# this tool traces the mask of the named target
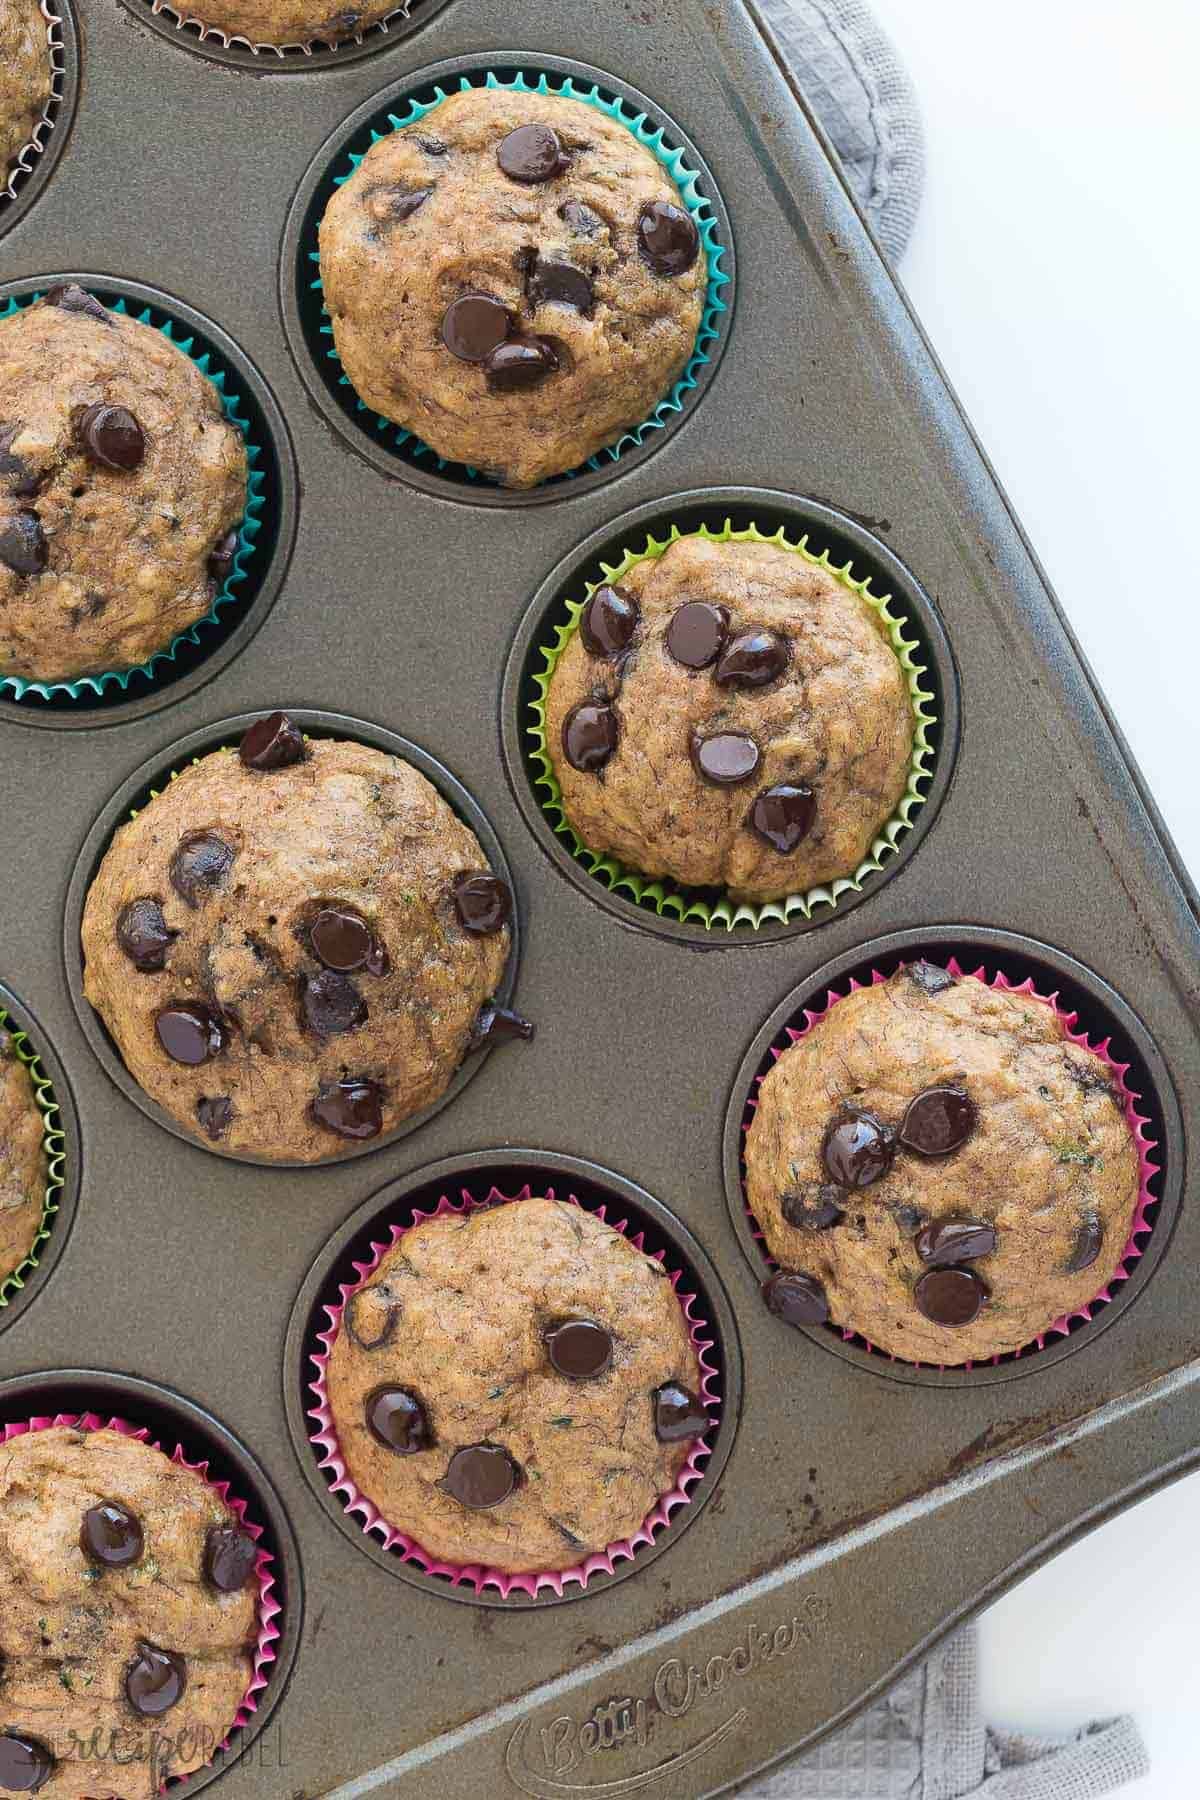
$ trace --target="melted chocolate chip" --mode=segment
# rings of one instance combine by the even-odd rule
[[[201,831],[186,835],[180,840],[169,866],[169,878],[174,889],[191,908],[198,908],[213,890],[223,881],[234,861],[234,850],[213,833]]]
[[[481,1007],[472,1028],[467,1048],[472,1051],[499,1043],[517,1040],[531,1041],[535,1034],[535,1025],[514,1011],[487,1001]]]
[[[574,234],[589,237],[594,236],[600,229],[603,223],[600,217],[586,205],[574,200],[568,200],[559,209],[559,216]]]
[[[305,754],[303,733],[298,725],[282,711],[276,711],[257,720],[244,734],[239,750],[240,759],[245,768],[258,772],[266,772],[293,765],[301,760]]]
[[[302,977],[300,987],[302,1024],[317,1037],[326,1038],[355,1030],[365,1024],[368,1018],[368,1006],[356,986],[347,976],[329,969],[324,969],[314,975]]]
[[[231,1101],[228,1096],[200,1097],[196,1104],[196,1118],[200,1127],[212,1141],[217,1142],[227,1134],[235,1113]]]
[[[165,966],[167,953],[177,933],[167,927],[162,909],[158,901],[150,898],[141,898],[127,904],[118,916],[115,935],[121,950],[141,973],[160,972]]]
[[[313,952],[326,969],[349,974],[367,966],[376,946],[373,932],[367,921],[355,910],[347,906],[330,905],[321,908],[314,918],[309,934]]]
[[[220,539],[210,554],[207,563],[207,571],[212,580],[222,587],[226,582],[232,570],[239,543],[239,533],[235,530],[230,532]]]
[[[504,928],[512,914],[512,895],[507,883],[489,871],[462,874],[456,878],[452,890],[456,914],[464,930],[476,936],[493,935]]]
[[[135,1513],[117,1501],[103,1501],[84,1512],[81,1526],[80,1545],[85,1558],[102,1568],[122,1569],[141,1561],[144,1545],[143,1527]]]
[[[394,220],[402,222],[412,216],[429,198],[433,191],[432,187],[397,193],[390,199],[388,210]]]
[[[950,1266],[969,1262],[994,1253],[997,1246],[997,1233],[994,1226],[984,1221],[963,1218],[935,1221],[925,1226],[915,1238],[915,1247],[923,1262],[935,1266]]]
[[[459,1449],[450,1460],[445,1477],[438,1485],[463,1506],[473,1510],[486,1510],[503,1503],[515,1491],[520,1479],[519,1468],[506,1450],[499,1446],[482,1443]]]
[[[612,706],[602,702],[583,702],[570,711],[563,722],[562,741],[564,753],[571,766],[583,773],[596,773],[607,763],[617,748],[619,729],[617,716]]]
[[[782,855],[790,855],[811,831],[816,816],[816,796],[810,787],[802,783],[778,785],[763,791],[754,802],[750,815],[750,826],[765,842]]]
[[[234,1593],[243,1591],[256,1570],[257,1554],[255,1543],[248,1533],[233,1526],[211,1527],[206,1537],[203,1565],[203,1573],[210,1586],[220,1593]]]
[[[512,130],[499,143],[496,154],[499,167],[506,176],[519,183],[532,185],[546,182],[563,174],[570,165],[570,160],[554,130],[545,124],[532,123]]]
[[[660,1442],[667,1443],[679,1442],[702,1435],[710,1425],[709,1416],[701,1400],[680,1383],[670,1382],[656,1389],[652,1396],[655,1435]]]
[[[113,321],[108,311],[102,303],[77,284],[59,284],[46,291],[45,302],[67,312],[80,313],[111,325]]]
[[[643,206],[637,221],[636,235],[639,254],[655,274],[665,277],[679,276],[687,271],[697,259],[700,241],[696,225],[684,209],[665,201],[655,201]]]
[[[823,1149],[823,1159],[831,1180],[839,1186],[850,1189],[863,1189],[889,1172],[895,1155],[895,1137],[893,1132],[871,1113],[855,1111],[833,1121],[827,1131]]]
[[[587,316],[591,313],[595,300],[594,286],[590,277],[582,271],[567,263],[544,260],[537,258],[530,269],[526,284],[527,295],[535,306],[543,304],[560,304]]]
[[[147,1717],[157,1717],[167,1712],[183,1698],[187,1683],[187,1668],[183,1657],[143,1641],[126,1674],[125,1683],[126,1696],[135,1713]]]
[[[614,1346],[611,1334],[602,1326],[587,1319],[573,1319],[562,1323],[546,1334],[545,1341],[550,1364],[558,1373],[568,1379],[581,1381],[595,1379],[607,1372],[612,1363]]]
[[[785,1323],[794,1326],[825,1324],[829,1317],[829,1307],[824,1288],[816,1278],[801,1272],[785,1272],[774,1274],[763,1286],[762,1294],[769,1311]]]
[[[12,453],[11,446],[22,430],[21,425],[6,425],[0,428],[0,480],[7,484],[9,493],[15,498],[32,498],[39,492],[43,484],[43,477],[26,463],[22,457]]]
[[[1103,1247],[1104,1235],[1102,1223],[1096,1213],[1090,1212],[1081,1217],[1072,1251],[1065,1265],[1066,1273],[1081,1273],[1095,1263]]]
[[[808,1183],[798,1191],[785,1194],[781,1201],[781,1212],[786,1223],[798,1229],[824,1230],[840,1224],[844,1217],[844,1195],[842,1189],[828,1184]]]
[[[386,1449],[398,1455],[411,1455],[432,1447],[433,1436],[425,1408],[416,1395],[401,1387],[385,1387],[376,1388],[368,1395],[364,1404],[364,1419],[371,1436]]]
[[[311,1113],[315,1121],[338,1136],[353,1140],[365,1140],[378,1135],[382,1128],[382,1091],[376,1083],[366,1079],[347,1078],[335,1083],[322,1084],[311,1106]]]
[[[484,360],[484,371],[490,387],[500,391],[518,391],[538,385],[559,369],[559,354],[550,339],[540,336],[512,337],[493,349]]]
[[[218,1056],[226,1047],[228,1034],[221,1016],[207,1005],[197,1002],[184,1002],[162,1009],[155,1020],[156,1032],[161,1047],[172,1060],[187,1066],[199,1066]]]
[[[366,1351],[374,1351],[385,1346],[394,1336],[402,1315],[402,1302],[382,1283],[375,1283],[359,1290],[350,1297],[342,1314],[348,1334],[358,1346]]]
[[[509,337],[513,322],[507,307],[493,297],[483,293],[471,292],[452,302],[444,314],[441,327],[442,340],[447,350],[458,359],[469,362],[482,362]]]
[[[685,603],[672,616],[665,634],[665,647],[675,662],[696,671],[714,663],[721,652],[729,625],[729,611],[723,606],[698,601]]]
[[[596,588],[580,616],[579,629],[584,648],[591,657],[607,659],[619,656],[627,649],[637,628],[639,613],[638,605],[627,592],[618,586],[603,584]]]
[[[78,447],[97,465],[116,472],[127,473],[139,467],[145,456],[145,441],[142,429],[135,415],[124,407],[97,403],[78,411],[73,420],[75,436]]]
[[[48,1747],[39,1740],[21,1735],[13,1731],[0,1732],[0,1791],[15,1794],[34,1794],[41,1790],[54,1772],[56,1765],[55,1759]]]
[[[759,767],[760,753],[754,741],[743,733],[729,732],[704,738],[693,737],[691,749],[693,764],[702,778],[712,785],[723,786],[739,785],[753,777]]]
[[[963,1267],[932,1267],[915,1283],[914,1298],[919,1311],[932,1323],[949,1328],[962,1328],[972,1323],[978,1316],[989,1297],[989,1291],[985,1283],[973,1270]]]
[[[13,573],[29,576],[38,574],[48,565],[49,549],[40,518],[35,512],[24,510],[17,512],[0,526],[0,559]]]
[[[787,642],[774,633],[763,629],[739,633],[727,642],[714,671],[714,679],[717,685],[751,689],[767,685],[781,676],[788,664],[789,654]]]
[[[909,966],[906,971],[909,979],[925,994],[932,997],[955,985],[955,978],[949,971],[922,960]]]
[[[965,1090],[958,1086],[945,1085],[930,1088],[919,1094],[910,1102],[899,1131],[900,1141],[906,1149],[927,1157],[942,1157],[959,1150],[972,1134],[977,1124],[977,1109]]]

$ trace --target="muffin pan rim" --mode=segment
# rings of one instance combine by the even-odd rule
[[[359,36],[331,45],[323,41],[279,46],[268,44],[252,45],[240,37],[228,37],[216,26],[196,29],[203,22],[161,1],[156,7],[151,0],[119,0],[131,16],[171,44],[225,68],[253,75],[333,73],[350,68],[377,54],[403,45],[452,0],[413,0],[408,15],[399,6],[394,14],[370,27]]]
[[[79,1112],[69,1076],[53,1042],[37,1016],[5,980],[0,980],[0,1007],[28,1038],[51,1082],[64,1140],[63,1173],[52,1224],[36,1266],[24,1279],[22,1288],[0,1309],[0,1335],[17,1324],[47,1286],[67,1248],[78,1213],[83,1185],[83,1154]]]
[[[62,42],[56,47],[52,41],[52,88],[47,110],[52,110],[51,124],[38,126],[45,136],[28,170],[19,174],[11,167],[7,172],[6,181],[16,178],[16,190],[11,196],[0,187],[0,239],[23,218],[50,180],[66,148],[75,119],[81,83],[82,39],[72,0],[47,0],[55,16],[46,25],[58,24]],[[61,70],[53,68],[55,48],[61,59]]]

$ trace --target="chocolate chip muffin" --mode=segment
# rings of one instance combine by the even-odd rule
[[[230,570],[246,499],[247,461],[242,435],[224,416],[217,389],[161,331],[106,308],[79,286],[64,286],[0,322],[0,674],[36,681],[62,681],[140,665],[206,614]]]
[[[772,543],[718,542],[690,535],[593,593],[551,675],[546,704],[547,747],[570,824],[587,849],[612,855],[632,869],[694,888],[724,888],[737,901],[766,902],[854,874],[905,792],[913,749],[914,715],[903,671],[870,604],[826,569]]]
[[[493,1003],[510,947],[511,894],[489,867],[480,845],[424,776],[396,757],[354,742],[307,739],[279,712],[255,722],[236,751],[220,749],[181,771],[113,840],[88,894],[82,926],[86,991],[136,1080],[178,1123],[216,1145],[287,1162],[314,1162],[389,1132],[442,1095],[468,1050],[508,1037],[532,1035],[532,1026]]]
[[[220,1497],[201,1477],[150,1446],[107,1428],[93,1431],[58,1427],[23,1434],[2,1445],[0,1472],[0,1794],[40,1793],[47,1800],[144,1800],[167,1780],[206,1765],[230,1731],[252,1677],[258,1595],[255,1544]]]
[[[0,1286],[24,1260],[36,1242],[45,1208],[47,1166],[44,1147],[45,1125],[26,1066],[17,1058],[11,1037],[0,1022]]]
[[[402,1236],[348,1303],[327,1370],[328,1397],[339,1444],[350,1477],[392,1526],[413,1538],[429,1556],[457,1566],[480,1564],[513,1573],[564,1569],[634,1533],[675,1481],[708,1420],[700,1395],[700,1370],[682,1309],[663,1267],[598,1218],[569,1203],[532,1198],[423,1222]]]
[[[409,0],[384,0],[352,6],[339,6],[328,0],[180,0],[175,9],[229,40],[236,39],[252,45],[273,47],[335,45],[354,38],[385,19],[410,10]]]
[[[884,982],[851,992],[779,1058],[762,1082],[745,1148],[748,1203],[781,1270],[764,1289],[768,1305],[791,1324],[834,1322],[898,1358],[934,1364],[961,1364],[1030,1346],[1057,1318],[1086,1306],[1110,1281],[1127,1247],[1139,1195],[1139,1156],[1108,1063],[1069,1039],[1053,1007],[1027,993],[1005,991],[920,961]]]
[[[23,148],[30,143],[50,98],[52,77],[47,22],[36,0],[0,0],[0,194],[5,186],[13,163]]]
[[[321,275],[338,354],[352,385],[369,408],[415,433],[445,459],[474,467],[511,488],[526,488],[579,465],[645,418],[685,369],[701,322],[708,268],[700,234],[665,168],[624,125],[582,101],[499,89],[470,89],[447,99],[433,114],[378,141],[330,201],[320,228]]]

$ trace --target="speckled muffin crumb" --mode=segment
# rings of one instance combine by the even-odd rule
[[[512,1573],[565,1569],[635,1532],[676,1479],[708,1421],[700,1396],[700,1370],[682,1309],[664,1267],[598,1218],[571,1203],[535,1197],[423,1222],[403,1235],[348,1304],[327,1372],[329,1401],[340,1447],[351,1478],[388,1521],[433,1557],[458,1566],[478,1563]]]
[[[45,1800],[146,1800],[166,1779],[204,1766],[230,1731],[252,1677],[259,1589],[254,1544],[216,1492],[198,1474],[172,1462],[162,1452],[111,1429],[89,1431],[60,1426],[15,1437],[0,1447],[0,1794],[36,1792]]]
[[[31,1252],[38,1235],[44,1213],[48,1169],[44,1146],[45,1124],[27,1068],[17,1056],[10,1033],[0,1024],[0,1284],[5,1280]]]
[[[702,315],[708,267],[699,232],[666,170],[624,125],[579,100],[498,89],[473,89],[447,98],[430,116],[382,137],[331,199],[319,229],[323,293],[344,371],[369,409],[409,429],[446,459],[470,466],[509,486],[523,489],[577,466],[643,420],[681,374],[693,350]]]
[[[31,140],[50,98],[52,77],[47,21],[36,0],[0,0],[0,194],[6,184],[14,160]]]
[[[1110,1282],[1128,1243],[1139,1194],[1139,1155],[1108,1063],[1069,1039],[1053,1007],[1027,993],[1011,992],[922,962],[842,998],[772,1066],[762,1083],[746,1143],[747,1200],[782,1271],[764,1290],[771,1308],[794,1325],[830,1322],[858,1333],[882,1351],[911,1361],[955,1365],[1028,1347],[1058,1319],[1087,1305]]]

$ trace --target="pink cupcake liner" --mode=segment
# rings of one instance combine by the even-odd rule
[[[6,174],[0,166],[0,199],[16,197],[21,184],[31,173],[38,157],[42,154],[55,123],[56,110],[62,97],[62,87],[65,70],[65,51],[62,33],[63,20],[49,0],[40,0],[40,10],[46,22],[51,74],[51,89],[42,114],[28,142],[17,151]]]
[[[477,1595],[492,1587],[504,1598],[515,1592],[534,1598],[545,1589],[560,1597],[569,1583],[584,1589],[595,1573],[613,1573],[617,1562],[628,1560],[649,1543],[687,1501],[712,1450],[705,1439],[697,1439],[672,1489],[662,1496],[635,1533],[567,1569],[516,1574],[480,1564],[454,1565],[432,1557],[418,1542],[391,1524],[350,1478],[342,1457],[328,1398],[326,1371],[347,1303],[367,1282],[387,1252],[412,1228],[448,1213],[457,1215],[532,1197],[533,1190],[528,1184],[515,1194],[505,1194],[493,1186],[482,1200],[464,1187],[457,1202],[443,1194],[433,1211],[414,1210],[410,1225],[390,1225],[387,1241],[372,1242],[370,1259],[354,1263],[357,1281],[339,1284],[340,1304],[325,1304],[328,1326],[316,1335],[323,1349],[309,1353],[315,1375],[308,1385],[318,1404],[307,1411],[318,1427],[309,1440],[320,1453],[317,1465],[334,1476],[330,1491],[344,1501],[346,1513],[358,1516],[365,1532],[378,1534],[384,1548],[455,1587],[471,1587]],[[715,1427],[719,1417],[718,1370],[707,1354],[715,1348],[708,1323],[697,1312],[698,1295],[678,1292],[683,1272],[667,1270],[684,1316],[701,1373],[700,1396]],[[589,1210],[643,1250],[644,1232],[630,1233],[627,1220],[609,1221],[604,1205]],[[556,1198],[552,1186],[538,1191],[548,1199]],[[653,1258],[666,1266],[664,1252],[652,1252]],[[574,1194],[566,1195],[569,1204],[582,1205]]]
[[[283,1609],[274,1596],[273,1556],[265,1549],[258,1549],[256,1574],[259,1586],[258,1629],[252,1677],[228,1733],[210,1760],[229,1748],[235,1733],[247,1725],[257,1712],[260,1697],[268,1682],[268,1670],[276,1659],[276,1645],[280,1634],[276,1621]],[[124,1419],[87,1412],[78,1414],[37,1415],[28,1420],[0,1426],[0,1445],[28,1433],[60,1427],[86,1431],[110,1429],[161,1451],[162,1447],[146,1427],[136,1427]],[[237,1518],[239,1524],[256,1543],[263,1537],[263,1528],[250,1518],[248,1504],[232,1492],[227,1482],[209,1478],[209,1463],[191,1461],[177,1443],[170,1455],[170,1461],[200,1476]],[[183,1785],[191,1776],[171,1776],[171,1785]]]
[[[1036,990],[1032,976],[1017,984],[1000,971],[990,979],[982,963],[975,971],[964,971],[953,956],[942,965],[955,977],[970,976],[998,989],[1029,996],[1048,1006],[1059,1020],[1069,1041],[1099,1058],[1112,1072],[1123,1115],[1137,1149],[1139,1169],[1139,1190],[1128,1240],[1117,1268],[1109,1282],[1082,1307],[1053,1321],[1046,1330],[1020,1349],[990,1358],[992,1366],[1044,1349],[1049,1336],[1069,1336],[1073,1326],[1091,1322],[1095,1309],[1111,1302],[1115,1285],[1128,1279],[1145,1248],[1138,1240],[1147,1237],[1154,1227],[1148,1214],[1159,1198],[1150,1191],[1150,1183],[1160,1170],[1152,1155],[1158,1144],[1146,1134],[1151,1121],[1137,1110],[1141,1096],[1130,1088],[1126,1079],[1130,1065],[1118,1063],[1110,1053],[1111,1037],[1095,1044],[1077,1026],[1078,1012],[1067,1012],[1059,1003],[1057,992],[1045,996]],[[852,977],[845,993],[828,990],[823,1006],[804,1010],[804,1028],[785,1027],[785,1041],[770,1046],[773,1061],[810,1032],[843,998],[867,985]],[[936,1366],[916,1362],[880,1350],[862,1334],[846,1327],[830,1326],[846,1340],[888,1360],[918,1368]],[[770,1254],[761,1228],[747,1201],[745,1207],[753,1235],[770,1270],[780,1267]],[[745,1107],[743,1138],[748,1131],[765,1072],[756,1077]],[[872,968],[870,986],[884,983],[889,977]],[[968,1370],[977,1365],[968,1362],[952,1366]]]

